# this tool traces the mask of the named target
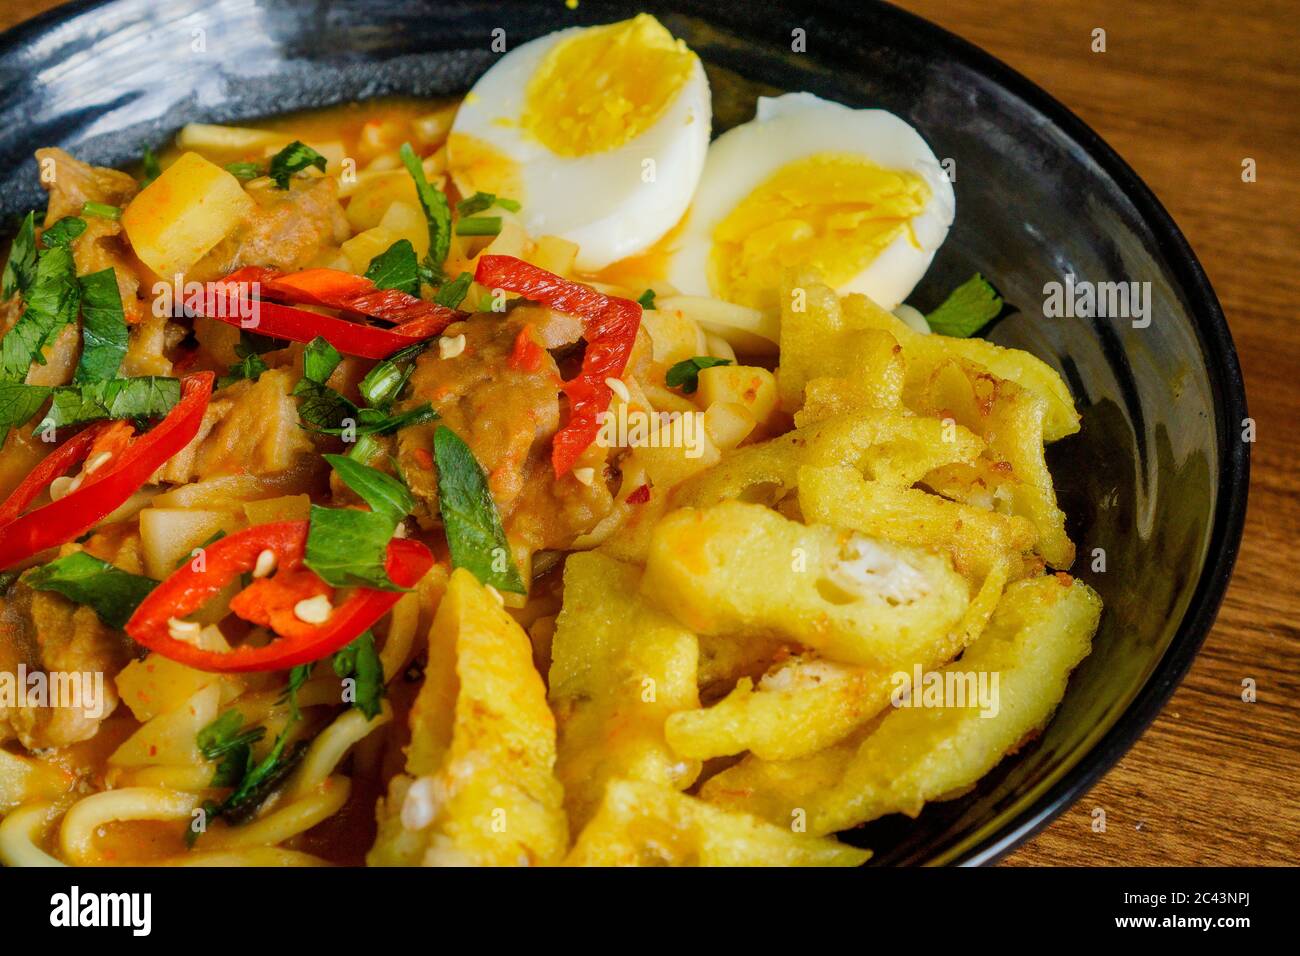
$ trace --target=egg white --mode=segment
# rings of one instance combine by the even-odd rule
[[[711,94],[702,65],[696,56],[689,78],[654,125],[619,148],[579,157],[557,155],[521,126],[530,80],[551,50],[585,28],[575,27],[537,38],[507,53],[476,83],[459,110],[451,132],[472,136],[514,161],[523,186],[523,195],[509,197],[521,201],[520,222],[531,236],[556,235],[579,244],[576,268],[590,273],[650,247],[678,223],[687,210],[703,170],[711,127]],[[454,173],[456,169],[454,148],[448,155]],[[652,171],[653,181],[643,181]]]
[[[884,110],[856,110],[803,92],[759,99],[755,120],[727,131],[712,144],[689,216],[669,261],[665,278],[682,292],[693,295],[713,295],[707,275],[715,228],[751,193],[784,166],[812,155],[829,152],[859,155],[886,169],[914,172],[927,183],[931,196],[910,223],[919,248],[904,231],[861,272],[836,291],[865,293],[885,309],[893,309],[906,298],[924,274],[946,236],[955,214],[955,197],[951,183],[932,150],[916,130],[900,118]]]

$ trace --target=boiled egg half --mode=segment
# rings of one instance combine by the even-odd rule
[[[778,288],[787,269],[813,268],[840,293],[863,292],[887,310],[903,301],[924,274],[954,219],[955,199],[951,183],[935,155],[915,129],[888,111],[852,109],[803,92],[759,99],[756,118],[721,135],[711,146],[694,203],[668,258],[665,278],[683,293],[717,298],[770,313],[779,311]]]
[[[707,154],[711,120],[710,91],[700,59],[651,15],[642,14],[626,21],[595,27],[567,29],[533,40],[505,54],[472,88],[459,110],[448,140],[448,168],[460,193],[487,192],[520,202],[520,223],[531,236],[556,235],[578,244],[577,269],[590,272],[649,248],[681,220],[695,192]]]

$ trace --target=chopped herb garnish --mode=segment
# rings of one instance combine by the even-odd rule
[[[82,216],[89,216],[116,221],[120,219],[122,212],[121,208],[116,206],[92,201],[88,201],[83,205]]]
[[[82,352],[72,380],[77,383],[107,380],[117,376],[128,345],[128,332],[115,270],[111,267],[79,278],[82,322]]]
[[[41,243],[45,248],[66,247],[83,233],[87,227],[85,220],[78,217],[69,216],[63,218],[42,232]]]
[[[373,512],[383,514],[391,520],[394,527],[414,510],[415,502],[409,490],[403,482],[376,469],[357,462],[345,456],[328,454],[323,456],[342,481],[368,504]]]
[[[342,361],[342,356],[325,338],[318,336],[309,343],[304,352],[304,377],[314,383],[323,385]]]
[[[48,398],[51,391],[50,387],[28,385],[20,382],[0,382],[0,446],[5,441],[10,427],[23,424],[34,416]]]
[[[77,603],[91,606],[106,625],[120,630],[137,607],[159,583],[151,578],[126,572],[81,550],[67,555],[29,572],[24,580],[32,589],[56,592]]]
[[[305,754],[310,742],[305,740],[299,741],[286,751],[288,734],[292,726],[292,721],[278,737],[271,750],[263,760],[249,770],[237,788],[218,808],[218,815],[223,817],[230,823],[236,825],[246,822],[253,817],[267,799],[287,778]]]
[[[342,480],[368,504],[372,510],[312,506],[304,563],[329,584],[339,587],[360,585],[390,590],[404,590],[391,582],[385,570],[388,544],[398,525],[415,506],[409,491],[401,481],[345,456],[327,455],[327,460]]]
[[[412,243],[406,239],[400,239],[382,253],[372,259],[365,273],[365,278],[370,279],[378,289],[395,289],[418,296],[421,282],[417,257]]]
[[[636,300],[643,310],[653,310],[656,308],[655,303],[655,294],[653,289],[647,289]]]
[[[241,361],[230,367],[228,373],[217,380],[217,388],[224,388],[238,381],[245,380],[255,380],[269,368],[258,354],[250,354],[243,357]]]
[[[263,165],[252,162],[231,162],[223,168],[241,181],[246,182],[260,177],[265,174]]]
[[[963,338],[973,336],[1003,311],[1004,303],[995,288],[977,272],[972,278],[956,288],[940,306],[926,316],[926,320],[933,332],[942,335]]]
[[[495,206],[517,213],[521,207],[520,203],[514,200],[504,198],[492,193],[479,191],[473,195],[457,203],[456,209],[458,214],[463,217],[471,216]]]
[[[372,632],[367,630],[334,655],[332,663],[335,674],[341,679],[354,681],[354,694],[351,703],[369,719],[373,719],[382,710],[382,701],[385,691],[383,667],[376,649]]]
[[[704,369],[716,366],[729,364],[731,360],[707,356],[697,356],[676,363],[669,368],[665,376],[665,381],[668,386],[679,388],[686,394],[694,393],[698,387],[698,374]]]
[[[462,272],[454,279],[447,281],[438,289],[433,298],[435,303],[448,308],[458,308],[465,298],[473,281],[473,275],[468,272]]]
[[[143,149],[142,160],[142,166],[144,174],[142,181],[142,187],[146,187],[161,175],[161,169],[159,161],[151,148],[147,146]]]
[[[205,759],[214,760],[240,744],[256,742],[264,737],[266,732],[264,727],[254,727],[247,730],[242,729],[244,725],[242,714],[236,710],[229,710],[200,730],[197,736],[197,746]]]
[[[46,364],[41,350],[65,326],[76,320],[80,299],[80,287],[76,280],[75,264],[71,250],[66,246],[57,246],[39,254],[34,278],[24,293],[27,309],[0,342],[0,379],[17,382],[24,380],[32,363]]]
[[[312,504],[304,564],[334,587],[362,586],[388,590],[403,590],[390,580],[385,569],[388,544],[396,527],[388,516],[376,512],[347,508],[328,508]]]
[[[37,250],[35,235],[35,212],[29,212],[23,219],[18,231],[11,244],[9,253],[0,283],[0,298],[8,299],[17,293],[24,293],[36,278]]]
[[[294,141],[274,155],[270,161],[269,175],[279,189],[288,189],[291,177],[297,173],[313,167],[325,173],[327,166],[326,158],[310,147],[299,141]]]
[[[417,193],[427,221],[430,241],[426,262],[433,274],[432,278],[437,281],[442,275],[442,268],[449,252],[451,235],[451,212],[445,194],[428,182],[420,159],[408,143],[404,143],[398,152],[415,184]]]
[[[55,428],[105,419],[147,419],[164,417],[180,399],[180,380],[173,378],[149,376],[134,378],[120,378],[87,382],[80,385],[55,388],[48,417]]]
[[[453,566],[468,568],[483,584],[514,593],[527,593],[512,557],[498,511],[489,491],[486,476],[467,444],[448,427],[442,425],[434,433],[434,455],[437,467],[439,504]]]
[[[495,236],[500,233],[502,225],[502,218],[498,216],[475,216],[462,219],[457,222],[455,231],[458,236],[469,237]]]
[[[386,410],[400,393],[415,368],[412,362],[397,363],[391,360],[382,360],[375,365],[362,380],[359,386],[359,390],[369,406]]]

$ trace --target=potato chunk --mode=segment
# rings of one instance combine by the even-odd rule
[[[533,666],[531,645],[525,632],[466,569],[453,572],[429,634],[429,659],[424,683],[410,714],[412,738],[407,753],[406,773],[395,777],[377,809],[380,833],[367,859],[370,865],[535,865],[558,862],[568,845],[561,787],[552,772],[555,759],[555,722],[547,705],[542,681]]]
[[[579,837],[566,862],[576,866],[857,866],[869,859],[870,852],[845,845],[831,839],[809,837],[792,831],[789,826],[772,825],[746,814],[725,811],[697,799],[651,783],[616,780],[609,784],[599,811]]]
[[[194,152],[184,154],[132,200],[122,214],[122,224],[137,256],[158,276],[169,279],[177,273],[185,273],[207,253],[239,227],[255,211],[255,203],[232,174]]]
[[[637,590],[640,570],[596,553],[575,553],[568,558],[564,572],[565,597],[551,648],[550,695],[559,728],[557,774],[563,784],[571,825],[576,829],[587,822],[611,777],[633,778],[677,789],[687,788],[699,774],[700,762],[680,757],[667,746],[663,729],[666,716],[699,706],[696,685],[698,650],[696,637],[642,599]]]
[[[939,556],[823,526],[804,526],[760,505],[726,502],[704,510],[682,509],[663,518],[653,535],[641,593],[660,603],[690,629],[707,634],[752,631],[785,635],[837,661],[884,667],[926,658],[926,650],[943,641],[969,604],[969,585]]]

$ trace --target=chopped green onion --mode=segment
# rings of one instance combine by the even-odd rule
[[[122,211],[119,207],[92,201],[87,201],[83,206],[82,215],[111,220],[115,221],[120,219]]]
[[[456,234],[463,237],[484,236],[495,236],[500,233],[502,225],[502,218],[498,216],[474,216],[459,220],[456,226]]]

